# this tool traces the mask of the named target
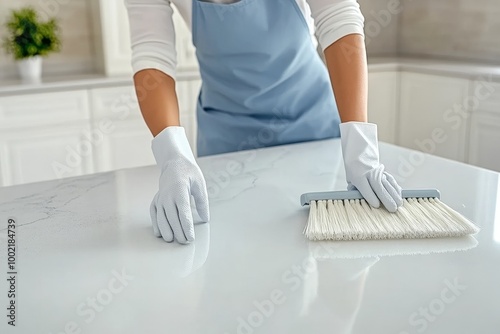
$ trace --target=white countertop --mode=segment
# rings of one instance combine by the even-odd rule
[[[498,333],[500,326],[500,187],[499,174],[432,156],[425,156],[421,165],[413,169],[400,163],[415,155],[412,151],[381,143],[381,159],[405,188],[435,187],[441,190],[442,200],[478,224],[482,229],[478,236],[460,239],[316,243],[307,241],[302,234],[308,210],[299,206],[299,197],[302,192],[345,188],[345,182],[339,140],[329,140],[201,158],[200,165],[206,176],[210,192],[211,223],[196,226],[196,241],[190,245],[168,244],[153,236],[149,216],[149,204],[157,186],[158,171],[154,166],[41,183],[0,188],[0,264],[6,273],[6,217],[13,217],[17,225],[17,328],[10,328],[3,313],[0,328],[2,333],[59,333],[77,326],[84,333],[282,333],[293,334],[316,333],[418,333],[422,330],[429,334]],[[6,313],[8,282],[2,278],[0,285],[2,312]],[[116,279],[123,270],[125,274],[121,281]]]
[[[371,72],[392,70],[407,71],[440,75],[459,77],[473,80],[490,78],[494,80],[500,80],[500,64],[491,64],[451,60],[427,58],[388,57],[369,57],[369,71]]]
[[[402,70],[433,74],[456,76],[471,79],[488,78],[490,77],[495,80],[500,80],[500,65],[478,63],[437,59],[394,57],[369,57],[368,62],[368,68],[370,72],[391,71],[397,71]],[[132,75],[108,77],[96,74],[91,74],[87,75],[68,76],[50,77],[43,77],[41,83],[31,84],[22,83],[20,80],[9,80],[0,82],[0,96],[41,92],[108,87],[126,85],[132,85]],[[196,69],[179,71],[176,78],[180,81],[199,78],[199,74]]]
[[[0,96],[19,94],[36,93],[45,92],[94,88],[133,85],[132,74],[120,76],[106,76],[98,74],[89,74],[87,75],[61,76],[47,77],[42,77],[41,83],[25,83],[18,79],[7,80],[0,82]],[[179,72],[176,77],[178,81],[189,80],[200,78],[197,70],[184,71]]]

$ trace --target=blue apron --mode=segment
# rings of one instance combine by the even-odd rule
[[[202,79],[202,84],[197,104],[198,133],[197,137],[198,155],[202,156],[248,149],[315,140],[340,136],[339,125],[340,121],[327,70],[316,51],[305,19],[295,0],[243,0],[230,4],[220,4],[193,0],[192,13],[192,33]]]

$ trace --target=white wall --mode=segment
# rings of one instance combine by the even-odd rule
[[[398,30],[398,25],[400,14],[392,14],[386,18],[381,18],[380,11],[389,12],[388,7],[390,0],[358,0],[365,19],[367,50],[368,55],[379,56],[393,56],[397,54]],[[401,4],[401,10],[403,7]]]

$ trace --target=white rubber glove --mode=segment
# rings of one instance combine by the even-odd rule
[[[152,202],[150,209],[151,217],[154,233],[157,237],[161,237],[167,242],[172,242],[174,239],[183,244],[191,242],[195,239],[193,217],[190,202],[193,195],[197,212],[201,219],[205,222],[209,222],[209,207],[206,183],[203,175],[195,160],[183,127],[167,127],[153,139],[152,148],[157,164],[161,169],[161,175],[159,181],[159,190]]]
[[[371,206],[378,208],[381,201],[388,211],[393,212],[397,211],[397,208],[402,205],[402,189],[397,183],[393,176],[387,173],[383,164],[379,164],[379,153],[377,135],[377,128],[376,124],[360,122],[348,122],[340,124],[341,140],[344,163],[348,185],[348,190],[353,190],[357,189]]]

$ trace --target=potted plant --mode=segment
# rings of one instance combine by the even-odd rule
[[[53,52],[60,50],[59,26],[55,18],[51,18],[45,22],[41,22],[38,17],[37,12],[31,7],[25,7],[18,10],[13,10],[5,25],[8,34],[3,41],[3,46],[8,54],[12,54],[17,62],[19,73],[23,81],[37,82],[40,81],[42,64],[41,57]]]

